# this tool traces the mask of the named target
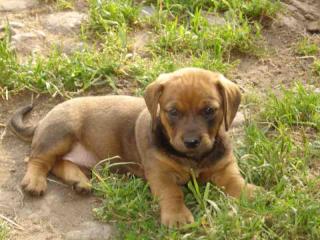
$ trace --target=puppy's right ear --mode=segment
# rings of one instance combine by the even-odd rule
[[[145,91],[144,97],[146,104],[147,107],[151,115],[152,121],[152,130],[154,131],[156,128],[156,123],[158,110],[158,106],[159,100],[164,88],[165,83],[169,80],[169,75],[171,74],[161,74],[155,81],[148,85]]]

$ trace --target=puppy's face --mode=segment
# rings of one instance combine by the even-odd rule
[[[215,138],[223,120],[223,101],[216,86],[205,76],[193,76],[190,74],[175,78],[166,83],[159,101],[160,109],[160,120],[170,143],[176,150],[190,156],[195,157],[203,154],[211,150],[215,140]]]
[[[145,97],[147,105],[154,121],[159,117],[164,131],[172,147],[178,151],[190,157],[199,158],[211,150],[215,142],[215,139],[222,125],[227,130],[231,123],[229,118],[233,118],[240,102],[240,94],[238,89],[235,84],[226,79],[220,74],[196,68],[185,68],[169,74],[162,74],[155,82],[148,86]],[[233,112],[228,119],[228,111],[234,111]],[[232,87],[232,92],[227,90]]]

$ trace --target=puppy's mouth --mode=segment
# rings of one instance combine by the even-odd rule
[[[211,144],[207,144],[207,145],[204,143],[202,144],[198,147],[193,149],[189,149],[184,146],[183,143],[175,143],[172,139],[168,139],[168,145],[169,143],[171,147],[176,153],[176,155],[178,155],[186,157],[196,161],[198,161],[202,160],[205,156],[212,151],[214,145],[214,141],[213,140]]]
[[[160,121],[159,120],[158,125],[156,132],[157,138],[156,136],[157,144],[160,146],[165,149],[169,153],[178,157],[182,157],[191,159],[197,161],[201,161],[205,156],[211,152],[214,145],[214,140],[210,145],[213,147],[204,147],[203,145],[193,149],[189,149],[183,146],[183,144],[175,144],[173,140],[167,134],[165,129],[162,125]]]
[[[188,157],[189,158],[191,158],[195,160],[200,160],[204,158],[208,153],[212,151],[212,148],[204,149],[200,147],[199,148],[199,149],[190,150],[188,149],[180,152],[182,153]]]

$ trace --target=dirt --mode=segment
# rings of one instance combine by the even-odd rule
[[[320,35],[314,34],[309,34],[306,29],[307,25],[316,19],[320,19],[320,1],[316,0],[305,0],[301,1],[291,0],[286,0],[283,4],[283,10],[278,14],[277,18],[266,26],[263,30],[264,45],[266,46],[267,52],[262,54],[261,58],[247,56],[241,57],[239,66],[230,74],[230,78],[233,79],[245,89],[251,91],[263,93],[270,90],[276,90],[283,86],[289,87],[298,81],[303,83],[315,85],[316,87],[320,86],[319,76],[315,75],[312,69],[313,57],[309,56],[298,56],[296,52],[296,46],[299,40],[306,36],[316,43],[320,46]]]
[[[8,100],[0,99],[0,214],[14,221],[17,225],[10,223],[10,239],[65,239],[68,233],[80,230],[83,223],[94,221],[94,217],[91,209],[101,201],[91,195],[86,197],[77,195],[70,187],[62,184],[50,176],[47,194],[43,197],[38,199],[24,195],[20,188],[20,183],[26,167],[24,160],[30,149],[29,144],[20,141],[9,132],[4,135],[4,126],[10,116],[18,107],[28,104],[31,98],[30,94],[26,93],[10,97]],[[240,57],[240,65],[228,75],[232,79],[238,83],[245,91],[253,91],[257,93],[263,93],[271,89],[279,89],[281,85],[290,86],[297,80],[320,87],[320,79],[312,71],[310,66],[314,60],[310,57],[299,57],[295,52],[295,45],[299,39],[307,35],[320,45],[320,35],[310,35],[305,28],[310,22],[320,19],[320,2],[316,0],[286,0],[283,4],[286,10],[282,11],[276,19],[263,30],[263,34],[268,51],[268,55],[264,55],[260,58],[247,56]],[[44,0],[41,4],[29,5],[33,7],[17,10],[4,11],[0,9],[0,24],[7,20],[22,23],[22,28],[19,24],[13,28],[15,34],[28,33],[35,33],[41,36],[28,42],[29,47],[22,41],[17,49],[21,61],[35,49],[45,56],[52,44],[68,43],[66,47],[70,49],[79,42],[76,33],[68,34],[57,34],[52,32],[41,23],[41,18],[57,11],[50,3],[46,4]],[[37,105],[32,113],[31,121],[37,121],[55,105],[64,99],[41,96],[36,99]],[[76,1],[76,11],[86,14],[86,5],[84,1]],[[139,42],[148,39],[143,32],[139,32]],[[140,47],[133,46],[139,54]]]

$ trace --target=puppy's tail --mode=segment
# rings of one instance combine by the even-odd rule
[[[17,110],[13,115],[6,126],[18,137],[22,140],[24,141],[31,142],[33,136],[36,128],[36,125],[32,126],[29,126],[24,123],[24,117],[32,110],[34,106],[32,105],[28,105]]]

